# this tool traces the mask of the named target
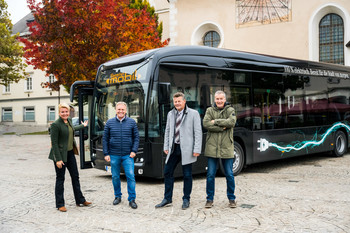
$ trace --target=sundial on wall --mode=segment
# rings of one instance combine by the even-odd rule
[[[236,0],[236,26],[237,28],[253,26],[269,24],[282,22],[286,22],[291,21],[291,13],[292,15],[291,6],[291,0]]]

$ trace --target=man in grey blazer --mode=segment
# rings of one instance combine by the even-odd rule
[[[164,176],[165,189],[164,194],[164,198],[161,203],[158,204],[154,207],[158,208],[172,205],[172,200],[174,181],[174,171],[179,162],[181,161],[184,180],[183,193],[184,191],[182,209],[187,209],[190,204],[190,196],[192,189],[192,163],[196,162],[198,156],[200,155],[202,146],[202,135],[201,120],[198,112],[188,107],[187,107],[184,93],[178,92],[173,95],[173,101],[175,108],[170,111],[167,116],[167,121],[164,139],[164,153],[167,155],[165,163]]]

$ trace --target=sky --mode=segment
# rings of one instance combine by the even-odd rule
[[[27,15],[30,11],[28,7],[27,6],[27,0],[5,0],[8,6],[7,11],[9,12],[12,23],[13,24],[17,23],[18,21]]]

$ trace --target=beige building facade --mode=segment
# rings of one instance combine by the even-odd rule
[[[342,42],[344,65],[350,65],[350,0],[310,0],[306,1],[302,0],[222,0],[218,1],[206,0],[169,0],[169,31],[163,32],[163,38],[170,38],[170,45],[203,45],[205,37],[208,32],[213,32],[220,37],[217,47],[222,48],[293,58],[308,60],[319,61],[320,55],[320,24],[322,19],[330,14],[334,14],[340,17],[342,21],[343,34],[343,40]]]
[[[60,91],[54,91],[48,88],[42,88],[41,83],[46,82],[55,77],[46,77],[44,72],[40,70],[35,70],[30,66],[26,68],[27,75],[28,73],[27,79],[21,80],[17,83],[11,83],[8,87],[0,86],[0,93],[1,125],[14,126],[19,127],[20,132],[32,131],[27,128],[33,128],[33,130],[45,130],[54,120],[58,118],[58,104],[64,102],[69,103],[69,95],[62,86]]]

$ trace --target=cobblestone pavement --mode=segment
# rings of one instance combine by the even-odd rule
[[[117,206],[112,206],[113,196],[111,176],[103,171],[95,169],[80,170],[80,179],[83,192],[88,201],[93,201],[92,207],[76,207],[68,173],[65,186],[66,213],[61,213],[55,208],[54,193],[55,174],[52,162],[47,159],[50,145],[49,135],[29,136],[4,135],[0,137],[0,232],[213,232],[217,233],[222,232],[350,232],[350,154],[340,158],[330,157],[326,154],[322,154],[255,165],[249,167],[240,175],[236,177],[236,191],[238,207],[232,210],[227,206],[225,177],[216,178],[216,191],[213,209],[205,209],[205,176],[195,176],[190,209],[181,210],[182,184],[181,178],[175,182],[173,206],[155,210],[154,206],[162,200],[164,186],[162,181],[150,179],[138,178],[136,188],[138,209],[134,210],[128,206],[125,178],[122,183],[123,201]]]

